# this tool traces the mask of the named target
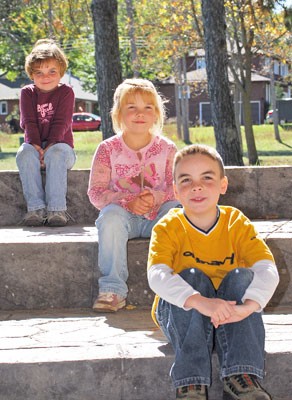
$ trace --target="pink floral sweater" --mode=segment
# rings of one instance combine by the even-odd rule
[[[177,150],[175,144],[168,139],[162,136],[154,136],[149,144],[145,147],[137,151],[130,149],[125,143],[121,135],[116,135],[100,143],[94,155],[90,176],[88,194],[90,201],[96,208],[101,209],[111,203],[117,204],[128,210],[127,203],[135,198],[143,189],[148,189],[154,195],[154,206],[145,217],[151,220],[155,219],[161,204],[167,201],[174,200],[172,170],[174,156]]]

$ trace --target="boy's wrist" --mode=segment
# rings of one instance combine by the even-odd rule
[[[200,293],[195,293],[187,298],[184,304],[184,308],[196,308],[198,304],[199,301],[202,297]]]
[[[243,304],[246,307],[252,312],[250,313],[254,312],[259,311],[261,308],[260,304],[256,301],[251,299],[246,299]]]

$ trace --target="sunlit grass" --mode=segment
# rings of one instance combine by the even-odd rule
[[[292,130],[286,130],[279,126],[281,142],[275,140],[273,125],[261,125],[259,126],[254,126],[254,132],[256,145],[260,162],[260,165],[292,165]],[[93,156],[96,148],[102,139],[102,135],[100,131],[97,132],[74,132],[74,141],[77,160],[74,169],[90,168]],[[17,170],[15,159],[16,154],[20,144],[20,139],[24,134],[15,134],[11,135],[0,132],[0,170]],[[213,127],[192,127],[190,130],[190,141],[193,143],[203,143],[216,147]],[[164,134],[169,138],[174,141],[179,149],[184,147],[185,143],[177,138],[176,124],[166,124],[164,128]],[[243,150],[244,154],[244,164],[248,165],[247,151],[244,130],[242,127]]]

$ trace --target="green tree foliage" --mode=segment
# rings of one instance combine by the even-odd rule
[[[0,35],[1,42],[0,49],[0,69],[3,73],[7,73],[9,78],[13,78],[24,73],[24,63],[25,57],[30,51],[35,42],[39,39],[51,36],[56,39],[65,51],[69,59],[69,68],[74,72],[78,70],[80,64],[79,60],[87,50],[89,39],[93,31],[91,16],[88,1],[86,0],[63,0],[61,8],[59,0],[3,0],[6,4],[1,6],[1,12],[0,16],[1,20]],[[91,50],[95,49],[92,41]]]

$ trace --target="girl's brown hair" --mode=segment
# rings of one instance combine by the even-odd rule
[[[40,66],[44,61],[49,60],[55,60],[58,62],[60,69],[60,73],[61,77],[63,77],[67,68],[68,64],[66,56],[54,40],[50,39],[42,39],[37,41],[29,55],[26,57],[25,64],[25,70],[29,77],[33,80],[33,76],[35,68]]]

